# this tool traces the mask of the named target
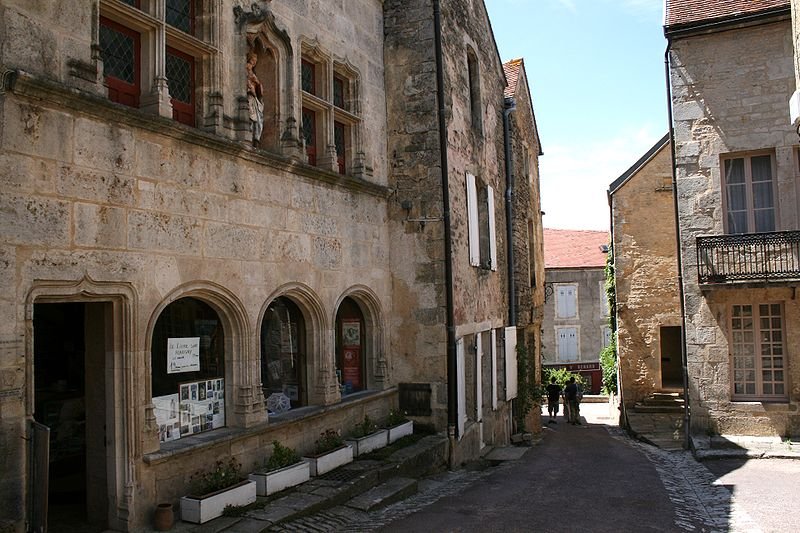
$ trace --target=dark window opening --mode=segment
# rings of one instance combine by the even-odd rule
[[[166,72],[173,111],[173,119],[190,126],[195,126],[195,103],[194,88],[195,62],[193,57],[168,46],[166,52]]]
[[[262,390],[269,410],[273,412],[281,412],[291,408],[306,405],[305,374],[305,341],[306,335],[305,322],[302,314],[296,303],[285,297],[280,297],[271,303],[265,313],[261,327],[261,368]]]
[[[336,323],[336,353],[337,375],[343,394],[348,394],[366,389],[365,376],[365,364],[366,360],[365,345],[365,325],[363,313],[357,303],[350,298],[344,298],[337,312]]]
[[[336,107],[343,109],[345,108],[345,81],[341,78],[335,75],[333,86],[333,102]]]
[[[194,0],[166,0],[166,23],[169,25],[186,33],[193,34],[194,30],[195,11],[194,6]]]
[[[301,84],[302,90],[312,95],[316,95],[316,66],[312,63],[303,59],[301,62]]]
[[[346,173],[346,126],[339,122],[334,122],[334,141],[337,154],[338,172],[343,175]]]
[[[489,217],[489,210],[488,203],[489,201],[488,188],[478,179],[477,188],[477,201],[478,213],[480,262],[482,268],[491,268],[491,253]]]
[[[308,159],[308,163],[315,166],[317,161],[316,138],[316,113],[310,109],[304,108],[302,110],[302,134],[305,141],[306,148],[306,152]]]
[[[108,90],[108,97],[112,101],[132,107],[138,107],[140,95],[140,34],[107,18],[100,17],[100,43],[105,79]]]

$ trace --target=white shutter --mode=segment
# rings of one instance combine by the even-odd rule
[[[491,329],[491,344],[490,348],[491,366],[491,373],[492,409],[496,411],[498,406],[497,377],[497,354],[496,331],[497,330]]]
[[[456,363],[457,367],[457,414],[456,412],[457,423],[458,439],[460,440],[464,434],[465,424],[467,417],[466,409],[465,370],[465,365],[464,342],[462,338],[457,341],[457,359]]]
[[[476,180],[474,175],[467,173],[466,176],[467,202],[468,228],[469,252],[469,257],[470,265],[475,266],[480,266],[480,255],[479,232]]]
[[[487,186],[488,219],[489,229],[490,257],[490,264],[491,270],[496,271],[497,269],[497,247],[496,234],[495,215],[494,192],[492,186]]]
[[[567,286],[566,295],[566,317],[576,317],[576,286]]]
[[[505,381],[506,387],[505,396],[505,400],[509,401],[517,397],[518,393],[517,358],[516,352],[517,344],[517,327],[506,327],[505,330]]]
[[[482,335],[480,332],[475,334],[476,342],[476,356],[475,365],[476,373],[475,371],[476,378],[475,383],[476,405],[476,415],[475,419],[479,422],[482,421],[482,381],[483,377],[482,370]]]
[[[557,313],[557,317],[561,318],[565,318],[567,316],[566,311],[566,286],[558,286],[557,290],[556,299]]]
[[[577,328],[558,328],[557,331],[557,359],[560,361],[573,361],[577,360],[578,347]]]

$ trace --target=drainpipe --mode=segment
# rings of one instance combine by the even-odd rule
[[[514,98],[506,98],[504,107],[503,116],[505,161],[505,174],[507,187],[505,192],[506,224],[507,267],[509,300],[509,326],[517,326],[517,312],[515,294],[513,234],[513,210],[514,178],[512,170],[512,152],[510,132],[510,114],[516,110],[516,103]]]
[[[433,0],[434,36],[436,67],[436,93],[438,105],[438,119],[443,213],[445,258],[446,314],[447,346],[447,387],[448,409],[448,434],[451,439],[450,452],[452,465],[453,443],[458,437],[457,413],[458,395],[454,307],[453,284],[452,246],[450,208],[448,160],[447,155],[448,145],[447,141],[442,42],[441,11],[440,0]]]
[[[668,111],[669,130],[672,164],[672,188],[677,250],[677,267],[681,324],[681,356],[684,402],[684,440],[683,445],[684,449],[690,450],[690,408],[686,338],[686,318],[682,269],[681,239],[677,187],[676,150],[674,134],[670,66],[669,57],[671,43],[669,39],[664,58]]]

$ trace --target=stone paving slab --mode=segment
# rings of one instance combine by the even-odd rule
[[[242,519],[224,531],[227,533],[260,533],[268,528],[270,524],[266,522],[249,518]]]
[[[529,448],[521,447],[505,446],[507,447],[497,447],[491,450],[484,458],[493,461],[508,461],[521,459],[523,455],[527,452]]]
[[[417,480],[408,478],[398,477],[387,481],[350,500],[345,506],[364,511],[370,511],[405,498],[415,493],[417,489]]]

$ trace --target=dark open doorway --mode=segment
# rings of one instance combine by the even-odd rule
[[[682,389],[681,341],[681,328],[678,326],[665,326],[660,328],[660,346],[661,368],[661,383],[662,389]]]
[[[103,303],[38,303],[34,305],[33,335],[34,353],[34,419],[50,429],[49,460],[44,461],[48,472],[47,509],[48,531],[101,531],[108,528],[107,455],[106,451],[107,357],[111,350],[109,321],[111,305]]]

